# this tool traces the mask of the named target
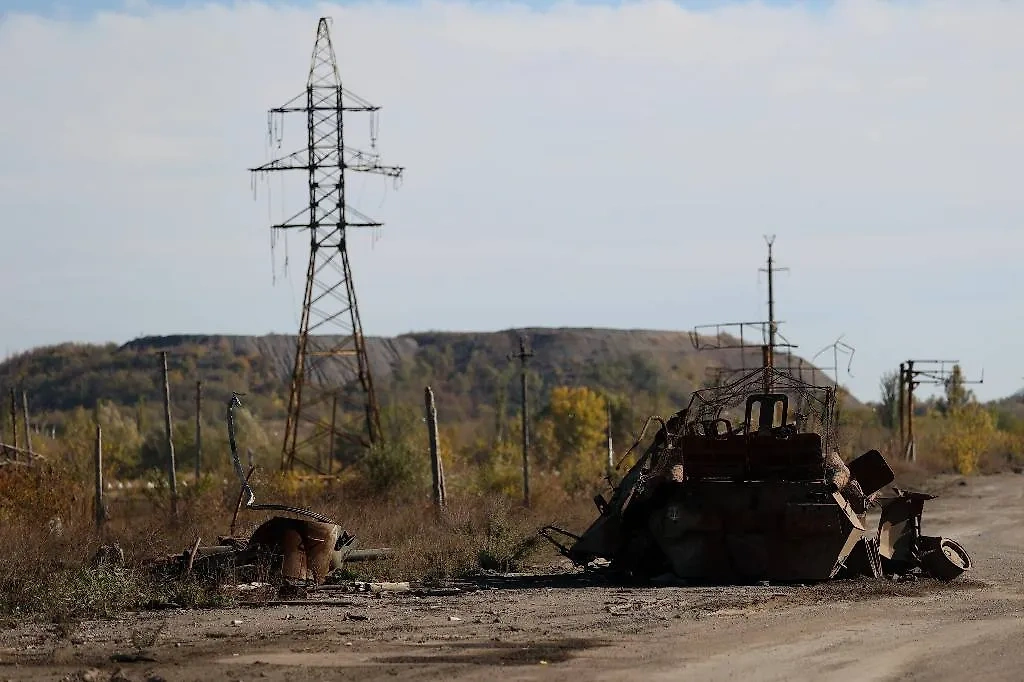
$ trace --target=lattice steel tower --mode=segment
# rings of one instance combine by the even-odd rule
[[[271,226],[276,230],[303,229],[309,232],[310,248],[303,303],[292,376],[281,464],[283,470],[291,469],[298,463],[316,469],[325,445],[328,462],[332,462],[339,441],[348,441],[365,447],[381,439],[379,411],[366,350],[347,249],[348,228],[382,226],[346,204],[345,188],[346,170],[373,173],[399,179],[404,168],[380,165],[376,150],[377,108],[342,87],[326,18],[320,18],[306,90],[268,114],[268,127],[272,142],[281,143],[279,122],[288,113],[300,113],[306,116],[307,138],[306,148],[249,170],[257,174],[298,169],[308,173],[308,205],[284,222]],[[362,112],[370,114],[371,151],[365,152],[344,146],[344,120],[346,112]],[[337,418],[338,403],[344,385],[354,385],[365,413],[365,428],[341,425]]]

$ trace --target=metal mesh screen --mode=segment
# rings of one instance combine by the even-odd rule
[[[771,367],[752,371],[729,383],[696,391],[692,396],[686,412],[687,431],[694,425],[719,419],[728,419],[735,429],[744,422],[747,397],[753,394],[764,393],[767,387],[770,393],[787,395],[789,404],[786,422],[795,426],[799,433],[817,433],[821,438],[825,452],[838,451],[838,434],[834,418],[835,400],[835,388],[828,386],[816,386],[802,381],[783,371]]]

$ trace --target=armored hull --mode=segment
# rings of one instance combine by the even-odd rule
[[[768,368],[730,386],[697,392],[689,406],[662,424],[650,447],[613,490],[611,501],[595,498],[601,515],[581,537],[552,527],[544,532],[579,566],[604,558],[614,569],[638,578],[667,574],[700,582],[816,581],[854,574],[876,576],[921,571],[949,580],[971,567],[964,548],[947,539],[920,536],[922,502],[932,496],[895,489],[884,497],[880,491],[894,481],[893,473],[879,452],[872,450],[846,464],[837,451],[832,416],[835,395],[830,387],[814,387]],[[882,510],[878,527],[868,531],[864,513],[875,504]],[[570,546],[563,545],[554,533],[562,533],[574,539]],[[751,391],[751,387],[772,386],[773,390]]]

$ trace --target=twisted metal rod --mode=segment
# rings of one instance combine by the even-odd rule
[[[233,392],[227,408],[227,421],[229,441],[234,469],[241,483],[243,493],[246,497],[245,507],[254,510],[271,510],[282,511],[305,516],[324,523],[337,525],[335,521],[325,516],[307,509],[277,504],[256,504],[254,494],[242,470],[237,450],[234,419],[234,408],[242,406],[239,396],[244,394]]]

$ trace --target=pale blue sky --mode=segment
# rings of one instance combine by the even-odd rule
[[[23,12],[51,16],[87,18],[99,11],[120,11],[137,12],[148,7],[174,8],[199,7],[208,4],[216,4],[227,6],[242,4],[237,2],[202,0],[149,0],[145,1],[129,0],[0,0],[0,11]],[[743,4],[749,0],[677,0],[677,4],[688,9],[697,10],[714,10],[726,5]],[[827,7],[833,0],[760,0],[765,6],[784,6]],[[311,0],[286,0],[265,4],[281,7],[315,8],[322,3]],[[536,8],[549,8],[561,0],[524,0],[520,3]],[[577,0],[576,5],[599,5],[613,6],[622,3],[617,0]],[[402,5],[417,5],[416,0],[388,0],[389,4]],[[471,0],[468,4],[481,5],[495,4],[495,0]],[[364,0],[350,0],[333,4],[341,5],[366,4]]]
[[[265,111],[302,90],[318,15],[329,14],[347,87],[383,107],[379,142],[386,161],[408,166],[406,181],[398,192],[375,180],[349,182],[354,206],[388,223],[380,234],[353,237],[355,279],[368,335],[429,329],[490,330],[521,326],[594,326],[673,329],[764,316],[763,233],[775,233],[778,262],[790,268],[776,286],[784,332],[808,357],[840,335],[857,349],[852,376],[839,376],[860,398],[875,399],[879,375],[908,357],[959,357],[970,376],[986,369],[981,397],[1007,395],[1024,383],[1017,345],[1022,326],[1016,285],[1024,243],[1024,199],[1017,187],[1024,143],[1023,6],[994,0],[785,2],[476,3],[133,3],[0,0],[0,91],[7,93],[0,125],[0,204],[4,207],[0,283],[5,298],[0,353],[64,341],[124,341],[142,334],[295,332],[305,255],[299,234],[288,239],[289,270],[282,274],[283,243],[276,250],[278,281],[273,285],[268,223],[303,205],[302,178],[274,182],[253,200],[247,168],[267,160]],[[299,123],[290,121],[284,147],[303,146]]]

